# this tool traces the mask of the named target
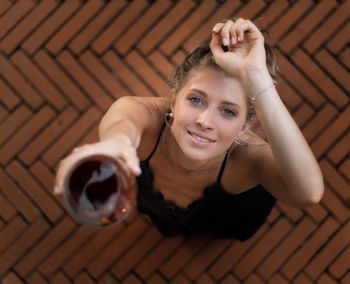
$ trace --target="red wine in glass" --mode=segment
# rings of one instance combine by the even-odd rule
[[[76,220],[84,224],[94,226],[105,226],[118,223],[124,219],[129,213],[132,208],[135,198],[135,179],[128,171],[123,161],[106,156],[100,155],[96,155],[85,158],[77,163],[68,174],[65,180],[64,187],[64,199],[68,209]]]

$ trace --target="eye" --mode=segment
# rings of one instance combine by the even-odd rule
[[[196,97],[192,97],[194,96],[188,98],[188,100],[192,103],[196,105],[202,104],[202,102],[200,98]]]
[[[237,115],[237,113],[230,109],[226,109],[228,108],[222,110],[222,111],[225,116],[230,116],[228,117],[235,116]]]

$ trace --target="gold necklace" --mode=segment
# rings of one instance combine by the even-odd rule
[[[221,166],[221,164],[217,165],[206,170],[200,171],[191,170],[184,168],[183,167],[179,165],[171,159],[168,147],[168,135],[169,131],[167,131],[166,134],[165,140],[163,145],[165,149],[166,155],[167,158],[171,165],[177,168],[183,172],[187,174],[198,175],[207,175],[208,173],[213,171],[217,169]],[[227,150],[226,153],[227,155]]]

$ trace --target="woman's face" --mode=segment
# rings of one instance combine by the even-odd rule
[[[245,126],[247,111],[247,101],[239,82],[233,78],[226,76],[222,73],[211,68],[207,68],[194,73],[179,92],[172,106],[174,117],[172,131],[177,143],[185,156],[193,160],[206,160],[221,155],[231,146],[233,139],[243,132]]]

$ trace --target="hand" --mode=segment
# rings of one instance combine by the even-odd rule
[[[54,191],[55,194],[60,194],[63,192],[64,180],[67,174],[73,165],[80,160],[87,157],[95,155],[103,155],[108,156],[114,158],[121,158],[125,163],[130,173],[131,174],[136,176],[141,174],[141,170],[139,166],[139,160],[137,156],[136,149],[129,143],[128,139],[120,139],[106,140],[99,142],[91,144],[87,144],[77,148],[73,149],[72,153],[60,162],[56,176],[55,186]]]
[[[234,22],[230,20],[225,23],[218,23],[213,27],[212,38],[210,46],[216,63],[224,70],[231,75],[241,81],[248,80],[248,79],[252,73],[268,73],[266,62],[266,55],[264,45],[264,38],[260,31],[251,21],[242,19],[241,18]],[[227,53],[223,50],[222,45],[228,48]]]

